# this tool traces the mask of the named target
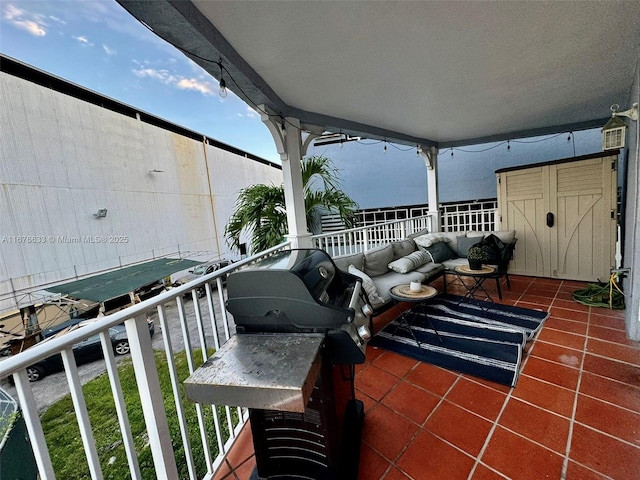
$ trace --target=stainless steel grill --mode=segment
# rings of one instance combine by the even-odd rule
[[[364,418],[363,403],[355,398],[354,378],[355,364],[364,362],[366,343],[370,336],[366,305],[359,278],[340,271],[324,250],[301,249],[279,252],[229,276],[227,280],[227,308],[233,316],[238,333],[185,382],[186,393],[192,400],[203,403],[222,403],[249,407],[257,468],[251,479],[306,478],[316,480],[357,479],[361,431]]]
[[[370,336],[368,318],[363,314],[364,301],[360,279],[339,270],[325,251],[311,249],[280,251],[244,270],[229,275],[227,283],[227,308],[233,316],[238,333],[323,333],[327,335],[327,343],[333,363],[360,363],[364,361],[366,343]]]

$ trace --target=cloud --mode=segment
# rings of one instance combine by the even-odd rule
[[[145,77],[160,81],[161,83],[170,85],[178,83],[179,79],[173,75],[169,71],[162,69],[158,69],[148,68],[141,67],[132,71],[137,76],[141,78],[145,78]]]
[[[254,109],[249,106],[247,106],[245,116],[252,119],[260,119],[260,115]]]
[[[85,46],[94,46],[94,44],[89,41],[86,36],[74,36],[71,38],[73,38],[77,41],[82,45]]]
[[[213,95],[214,93],[210,83],[206,81],[201,81],[196,79],[190,78],[182,78],[177,84],[177,88],[185,90],[194,90],[199,92],[205,95]]]
[[[260,117],[259,113],[255,111],[252,107],[248,106],[247,106],[244,113],[240,112],[236,114],[239,117],[243,118],[256,119],[260,119]]]
[[[48,18],[62,25],[66,25],[67,23],[67,22],[55,16],[51,15],[49,15]]]
[[[102,47],[106,54],[110,56],[118,54],[117,53],[117,51],[108,47],[107,45],[103,44]]]
[[[217,85],[210,81],[204,78],[196,78],[173,74],[168,69],[158,69],[148,66],[146,61],[144,64],[134,60],[139,67],[134,69],[132,73],[141,78],[149,78],[181,90],[192,90],[208,96],[217,94]]]
[[[11,4],[7,4],[4,9],[3,14],[4,19],[18,28],[24,30],[30,34],[36,36],[45,36],[47,32],[46,30],[47,24],[43,19],[42,15],[28,12]]]

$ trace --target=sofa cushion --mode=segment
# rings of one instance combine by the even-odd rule
[[[457,236],[461,235],[461,232],[442,232],[440,233],[448,238],[449,238],[448,246],[455,252],[457,251]]]
[[[416,245],[414,241],[410,239],[399,241],[392,243],[393,253],[393,259],[396,260],[406,256],[416,251]]]
[[[364,253],[356,253],[354,254],[346,255],[334,257],[333,260],[337,268],[343,271],[347,272],[350,265],[352,265],[357,269],[362,271],[364,267]]]
[[[516,230],[505,230],[503,231],[495,231],[487,232],[486,236],[492,234],[499,238],[503,243],[508,244],[512,243],[515,239]]]
[[[422,265],[426,263],[431,261],[431,257],[427,252],[423,251],[414,251],[408,255],[398,259],[388,264],[388,268],[396,272],[401,273],[406,273],[413,270]]]
[[[364,272],[371,277],[375,277],[387,273],[389,270],[387,265],[393,261],[393,248],[391,244],[368,251],[364,255]]]
[[[426,275],[415,270],[402,274],[392,271],[390,271],[386,274],[372,279],[377,289],[379,296],[386,302],[390,301],[391,299],[389,292],[394,286],[408,284],[413,281],[421,282],[425,281]]]
[[[415,242],[418,246],[426,248],[436,243],[443,242],[450,242],[451,240],[448,236],[443,233],[438,232],[434,233],[430,233],[413,238]]]
[[[457,239],[457,247],[456,249],[458,257],[466,258],[470,247],[478,243],[481,239],[481,237],[476,237],[459,236]]]
[[[457,258],[453,258],[445,261],[444,260],[443,265],[446,270],[453,270],[458,266],[464,266],[464,265],[468,266],[468,261],[466,258],[458,257]]]
[[[442,264],[438,264],[431,262],[422,265],[413,270],[420,273],[425,274],[425,280],[429,281],[429,280],[439,272],[444,271],[444,267]]]
[[[363,272],[352,265],[349,265],[347,272],[362,279],[362,284],[367,296],[373,307],[381,305],[386,302],[379,295],[376,287],[371,278]]]
[[[414,239],[419,236],[424,235],[429,233],[429,231],[428,229],[424,229],[417,232],[407,235],[406,239]]]
[[[457,254],[451,250],[447,244],[443,242],[438,242],[425,249],[427,253],[428,252],[432,259],[433,263],[441,263],[452,258],[456,258]]]

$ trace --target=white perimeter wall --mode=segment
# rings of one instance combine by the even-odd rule
[[[15,297],[23,305],[32,303],[26,294],[43,286],[134,263],[165,256],[201,259],[232,258],[223,238],[224,227],[233,211],[238,190],[253,183],[282,184],[282,173],[279,169],[113,112],[7,74],[0,72],[0,97],[3,105],[0,111],[0,313],[16,308]],[[105,218],[96,218],[93,213],[102,208],[109,210]]]

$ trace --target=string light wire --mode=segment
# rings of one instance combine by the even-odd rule
[[[199,55],[189,51],[179,46],[155,32],[151,27],[141,20],[137,19],[144,27],[166,42],[186,55],[206,62],[215,64],[219,66],[221,71],[221,81],[223,71],[226,72],[231,81],[244,96],[254,109],[265,115],[270,116],[270,114],[259,107],[236,81],[229,71],[223,64],[221,59],[217,61]],[[551,140],[567,133],[563,132],[551,136],[535,140],[508,140],[484,149],[476,150],[467,150],[460,148],[456,148],[457,151],[468,153],[482,153],[507,144],[510,151],[510,142],[516,143],[529,144],[538,143]],[[385,142],[384,152],[386,153],[386,143],[400,151],[405,151],[414,150],[413,146],[405,148],[400,147],[386,140],[363,142],[361,139],[355,142],[365,145],[373,145]],[[284,127],[285,122],[297,130],[310,133],[286,119],[283,115],[279,115]],[[575,157],[575,136],[570,130],[569,135],[573,141],[573,152]],[[454,147],[449,147],[452,158],[454,154]]]

